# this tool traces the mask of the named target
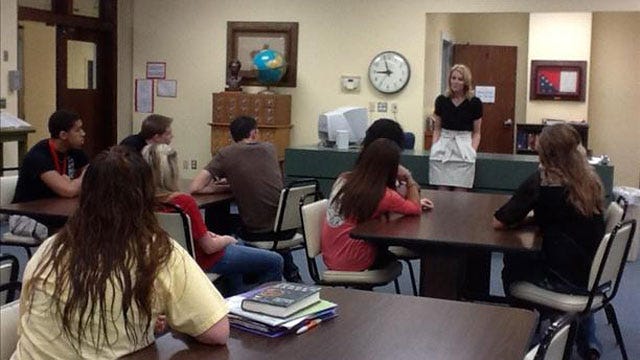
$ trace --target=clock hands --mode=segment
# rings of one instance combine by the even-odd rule
[[[375,71],[375,73],[386,74],[388,76],[389,76],[393,73],[389,68],[388,63],[386,59],[384,59],[385,69],[387,70],[383,71],[378,71],[380,70]]]

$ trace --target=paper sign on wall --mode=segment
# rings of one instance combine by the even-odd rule
[[[153,113],[153,80],[147,79],[136,79],[135,84],[135,111],[142,113]]]
[[[495,103],[495,93],[496,89],[495,86],[476,86],[475,89],[475,96],[479,98],[483,103]]]

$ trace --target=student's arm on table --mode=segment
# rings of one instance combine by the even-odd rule
[[[189,193],[209,193],[212,191],[207,191],[209,186],[213,181],[213,176],[209,171],[205,170],[201,170],[191,183],[189,187]]]
[[[54,192],[58,195],[62,197],[72,198],[79,195],[84,174],[84,170],[78,178],[72,180],[66,175],[60,175],[56,170],[51,170],[45,172],[40,175],[40,179]]]
[[[196,335],[196,340],[203,343],[213,345],[225,345],[229,337],[229,321],[227,316],[225,316],[203,333],[197,336]]]

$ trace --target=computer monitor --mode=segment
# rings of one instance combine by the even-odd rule
[[[331,147],[335,146],[336,138],[336,134],[338,130],[345,130],[349,131],[349,144],[359,144],[363,141],[368,125],[368,113],[366,108],[362,107],[342,107],[323,113],[319,116],[318,125],[318,134],[320,141],[323,146]]]

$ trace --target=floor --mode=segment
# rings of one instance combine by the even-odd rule
[[[619,291],[613,303],[616,310],[627,350],[630,359],[640,359],[640,260],[627,263]],[[603,312],[596,313],[597,334],[603,346],[603,353],[601,359],[607,360],[622,359],[616,344],[612,328],[608,326]],[[495,295],[503,295],[500,278],[500,273],[502,266],[502,259],[500,254],[494,254],[492,261],[491,288],[491,293]],[[300,268],[303,279],[306,283],[313,283],[308,273],[304,251],[295,251],[294,260]],[[22,272],[26,263],[26,254],[22,248],[7,246],[0,246],[0,252],[14,254],[20,260]],[[405,268],[400,279],[400,286],[402,294],[412,295],[411,285],[406,264],[404,264]],[[394,288],[391,284],[384,287],[376,288],[375,291],[394,293]],[[417,275],[420,271],[420,265],[417,260],[412,262]],[[580,359],[574,352],[574,359]]]

